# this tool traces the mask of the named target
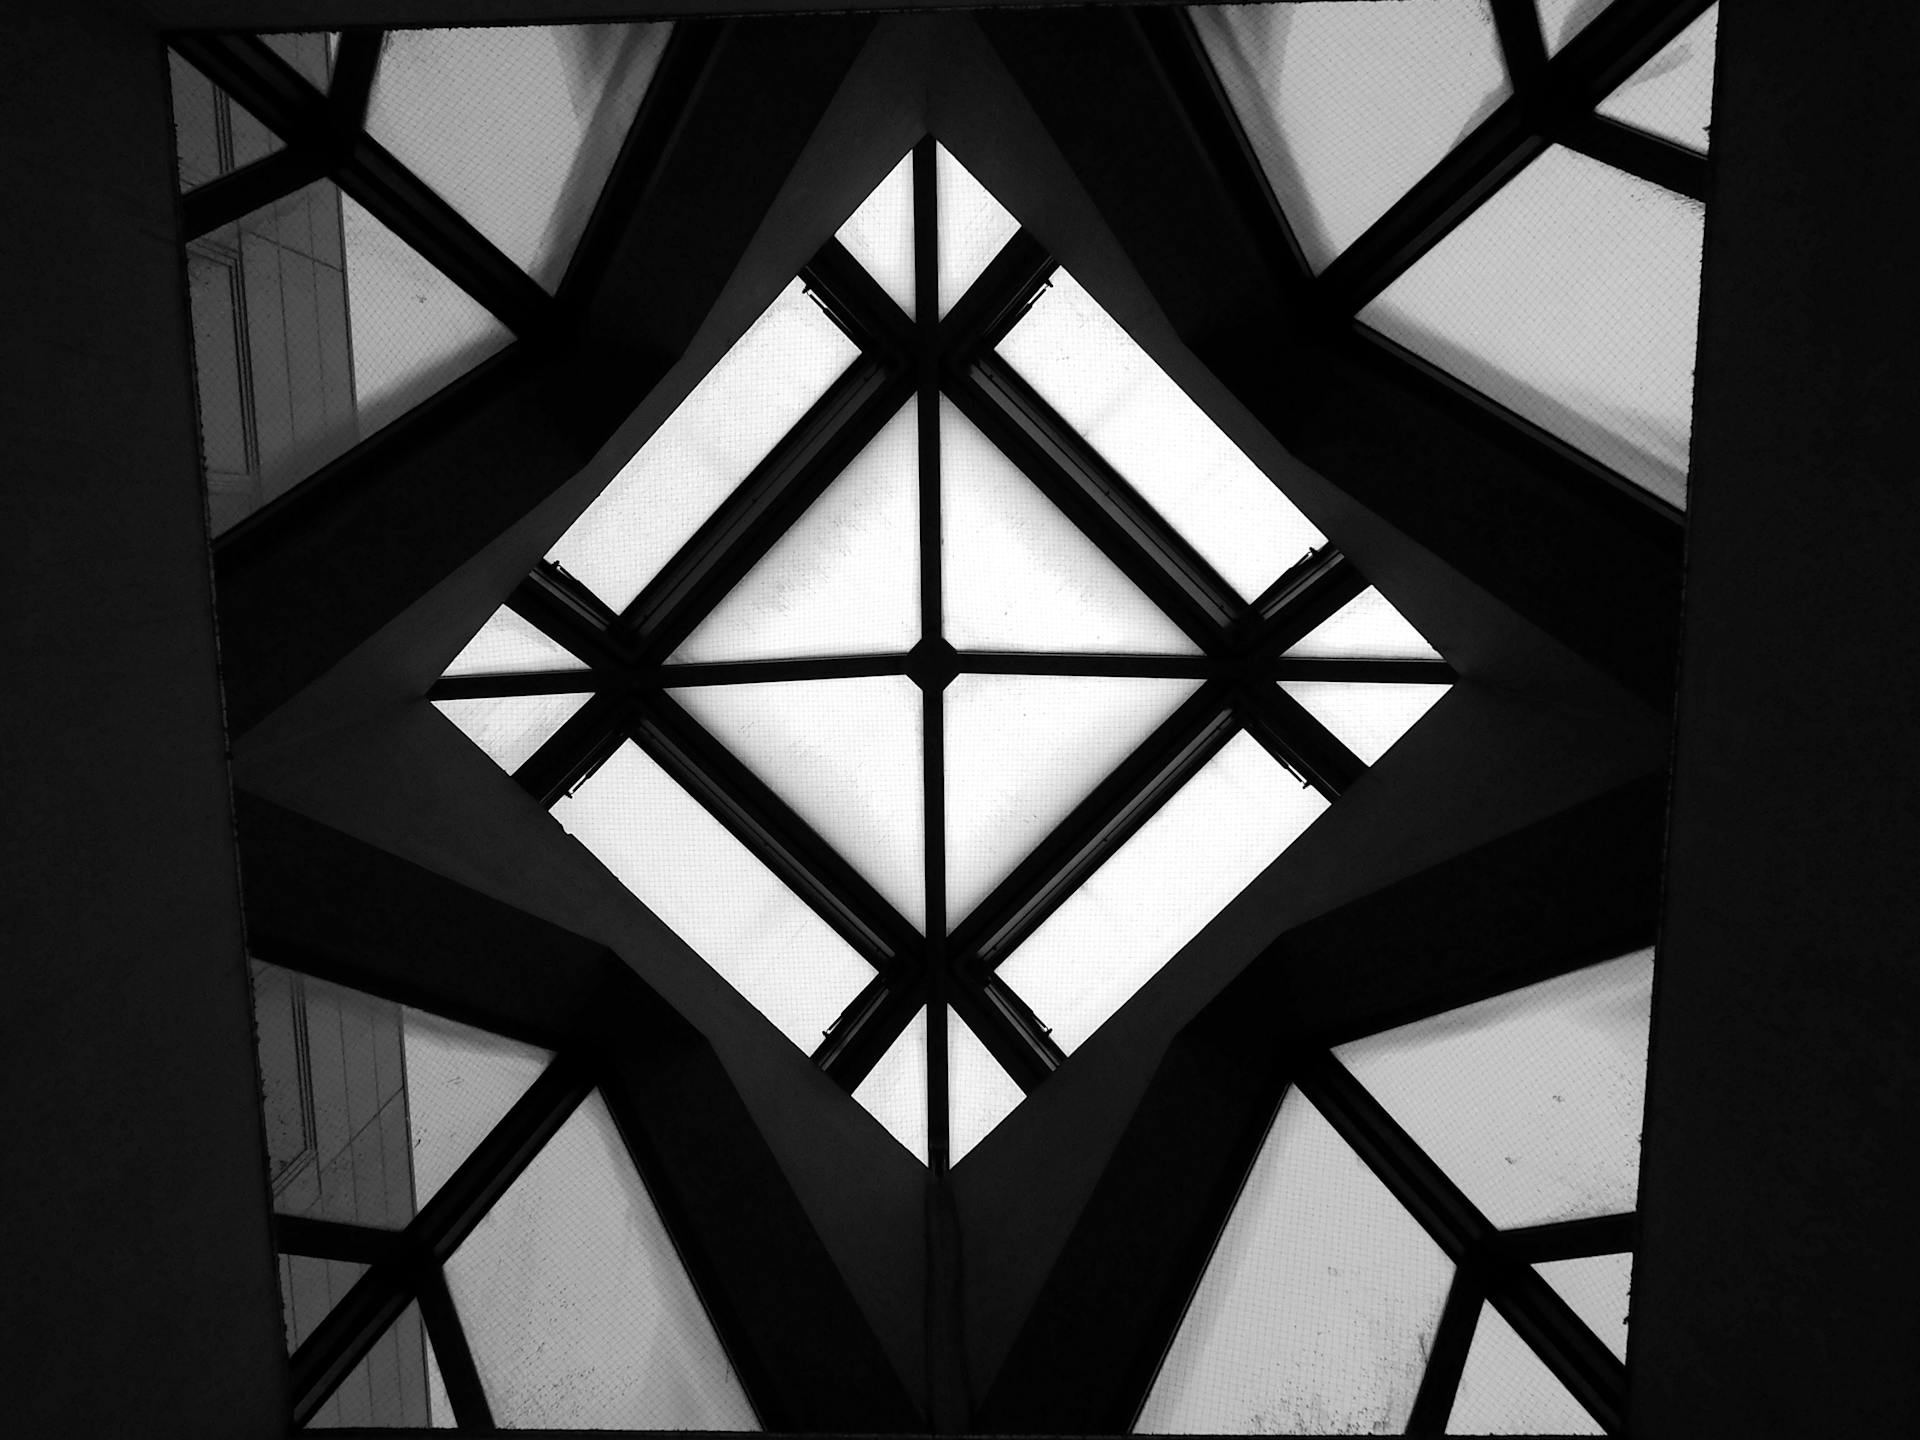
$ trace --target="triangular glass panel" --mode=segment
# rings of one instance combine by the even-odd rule
[[[587,693],[487,697],[432,701],[433,705],[508,774],[516,772],[576,712],[592,697]]]
[[[861,872],[909,923],[925,932],[925,901],[921,691],[902,676],[682,688],[668,692],[779,795],[838,853]]]
[[[758,1430],[758,1421],[646,1187],[636,1171],[604,1100],[596,1091],[583,1102],[446,1263],[445,1274],[495,1422],[502,1427]]]
[[[946,878],[949,929],[955,927],[1078,804],[1201,685],[1198,679],[1037,675],[960,675],[943,692],[947,834]]]
[[[1194,9],[1198,32],[1252,147],[1310,265],[1317,273],[1373,224],[1511,92],[1492,16],[1481,0],[1433,0],[1421,5],[1243,5]]]
[[[1360,312],[1362,321],[1675,506],[1684,505],[1690,433],[1704,206],[1566,148],[1554,145],[1495,194]]]
[[[1453,1264],[1301,1093],[1287,1095],[1242,1188],[1134,1428],[1140,1433],[1207,1434],[1311,1434],[1402,1433],[1411,1413],[1453,1275]]]
[[[367,131],[549,291],[556,289],[630,128],[664,50],[671,26],[661,23],[388,31],[367,114]]]
[[[1250,600],[1326,538],[1069,273],[1059,269],[1046,290],[999,345],[1000,353],[1036,391],[1200,553],[1243,598]]]
[[[1555,54],[1611,4],[1613,0],[1538,0],[1539,19],[1548,56]]]
[[[938,223],[938,277],[940,312],[943,318],[1020,227],[1018,221],[942,146],[936,146],[935,182]]]
[[[554,817],[630,890],[801,1050],[811,1054],[833,1023],[872,977],[872,971],[838,934],[646,754],[630,742],[621,746],[591,778],[552,807]]]
[[[949,1097],[949,1164],[956,1165],[1024,1100],[1025,1094],[959,1014],[949,1010],[947,1028],[947,1062]]]
[[[421,1204],[429,1200],[534,1083],[553,1058],[550,1051],[466,1026],[410,1007],[405,1012],[405,1048],[408,1104],[416,1191]]]
[[[1504,1228],[1631,1211],[1636,1197],[1653,963],[1649,949],[1342,1046],[1337,1056],[1496,1225]]]
[[[304,1428],[313,1429],[353,1427],[428,1428],[434,1424],[430,1413],[427,1342],[417,1301],[409,1305],[344,1379]]]
[[[1281,689],[1305,708],[1365,764],[1372,766],[1448,692],[1449,685],[1288,680],[1279,682]]]
[[[457,1429],[458,1425],[430,1333],[425,1336],[425,1356],[429,1425],[432,1429]]]
[[[1703,154],[1708,152],[1719,6],[1715,3],[1597,106],[1597,113]]]
[[[1285,651],[1289,658],[1316,658],[1439,659],[1438,652],[1379,591],[1371,586]]]
[[[1051,1030],[1053,1040],[1069,1053],[1080,1045],[1292,843],[1328,805],[1320,792],[1302,786],[1244,731],[1233,738],[1001,964],[999,972]]]
[[[585,663],[509,607],[501,606],[447,667],[445,676],[499,675],[586,669]]]
[[[314,31],[310,32],[285,32],[260,36],[264,43],[297,71],[317,89],[324,92],[329,88],[334,50],[337,43],[337,32]]]
[[[182,57],[169,51],[168,56],[179,189],[186,191],[231,172],[283,148],[285,142]]]
[[[289,1355],[299,1348],[367,1270],[367,1266],[358,1263],[282,1253],[278,1258],[279,1279],[283,1308],[283,1319]]]
[[[995,446],[943,396],[941,404],[942,628],[945,639],[960,651],[1043,651],[1154,654],[1198,654],[1197,646]]]
[[[852,1093],[854,1099],[924,1166],[928,1161],[927,1017],[923,1006]]]
[[[913,155],[910,149],[854,212],[836,234],[837,240],[911,319],[916,315],[915,233],[912,183]]]
[[[1623,1363],[1627,1354],[1629,1308],[1633,1257],[1630,1252],[1545,1262],[1535,1266],[1540,1274]]]
[[[907,652],[920,637],[919,590],[917,401],[908,403],[846,468],[674,653],[673,662],[703,662]]]
[[[547,554],[616,611],[624,609],[856,357],[858,349],[807,294],[801,280],[793,280],[647,441]]]
[[[1446,1428],[1447,1434],[1581,1435],[1606,1433],[1491,1304],[1483,1304]]]

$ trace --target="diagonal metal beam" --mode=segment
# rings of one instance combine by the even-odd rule
[[[392,1259],[399,1251],[398,1232],[305,1216],[276,1213],[273,1217],[274,1247],[279,1253],[371,1265]]]
[[[512,773],[514,781],[542,807],[550,807],[590,777],[626,741],[630,700],[622,693],[598,692],[567,719],[539,748]]]
[[[351,28],[341,32],[327,93],[328,104],[335,124],[345,129],[357,130],[364,127],[380,56],[385,43],[386,31],[375,28]]]
[[[1555,125],[1551,137],[1562,145],[1702,203],[1707,199],[1708,157],[1600,115],[1589,115]]]
[[[1346,745],[1289,695],[1271,683],[1257,682],[1234,687],[1234,707],[1241,724],[1276,760],[1332,801],[1353,784],[1368,767]]]
[[[492,1430],[494,1421],[471,1349],[441,1270],[430,1266],[420,1273],[417,1299],[457,1427],[484,1434]]]
[[[326,155],[313,146],[289,146],[189,190],[181,197],[182,239],[192,241],[239,219],[326,176],[329,164]]]
[[[1408,1435],[1444,1435],[1486,1295],[1470,1271],[1456,1267],[1406,1428]]]
[[[1634,1212],[1543,1224],[1500,1231],[1494,1239],[1495,1247],[1516,1261],[1535,1264],[1559,1260],[1626,1253],[1637,1249],[1638,1217]]]
[[[1368,588],[1366,579],[1344,554],[1330,547],[1309,556],[1276,581],[1236,626],[1234,648],[1238,654],[1279,656]]]

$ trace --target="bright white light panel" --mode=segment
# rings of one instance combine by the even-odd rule
[[[1612,0],[1538,0],[1538,8],[1545,45],[1549,56],[1555,54],[1610,4]]]
[[[1630,1290],[1633,1259],[1631,1252],[1541,1263],[1535,1267],[1544,1279],[1566,1301],[1580,1319],[1624,1362],[1627,1354]]]
[[[835,235],[841,244],[909,317],[916,316],[915,228],[913,214],[913,157],[910,149],[859,206]]]
[[[927,1016],[923,1006],[853,1092],[853,1099],[868,1111],[887,1131],[923,1165],[928,1163]]]
[[[444,674],[453,677],[587,669],[581,660],[507,606],[496,611],[448,666]]]
[[[591,696],[577,693],[439,700],[431,703],[509,775],[520,768]]]
[[[941,316],[946,314],[1020,227],[1017,220],[943,147],[936,146],[935,186],[938,221],[938,288]]]
[[[1598,113],[1704,154],[1708,150],[1719,8],[1716,3],[1700,15],[1673,40],[1597,106]]]
[[[1370,586],[1284,652],[1291,658],[1438,659],[1438,652],[1376,588]]]
[[[1306,681],[1281,681],[1280,689],[1303,706],[1365,764],[1371,767],[1448,692],[1448,685]]]
[[[947,1017],[947,1065],[949,1096],[949,1164],[956,1165],[1024,1100],[1024,1093],[957,1012],[949,1010]]]
[[[1585,1435],[1605,1432],[1491,1304],[1483,1304],[1447,1426],[1447,1434]]]

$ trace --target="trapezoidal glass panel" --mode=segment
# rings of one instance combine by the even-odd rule
[[[1135,1425],[1137,1433],[1204,1434],[1311,1434],[1402,1433],[1411,1412],[1455,1267],[1303,1095],[1289,1091],[1242,1188]]]
[[[1399,684],[1303,681],[1282,681],[1279,688],[1310,712],[1363,762],[1371,767],[1451,689],[1448,685]]]
[[[616,611],[622,611],[856,358],[857,348],[806,293],[802,282],[795,278],[700,382],[551,549],[546,557],[562,566]]]
[[[1017,220],[942,146],[936,146],[936,208],[938,220],[938,282],[940,313],[944,317],[1020,227]]]
[[[1196,8],[1192,13],[1203,43],[1259,162],[1311,267],[1318,273],[1381,216],[1509,95],[1510,87],[1490,12],[1480,0],[1430,0],[1420,4],[1273,4]]]
[[[1556,145],[1528,165],[1360,312],[1363,322],[1676,507],[1685,503],[1704,213],[1702,204]]]
[[[1538,9],[1545,47],[1550,56],[1557,52],[1611,4],[1613,0],[1538,0]]]
[[[417,1302],[410,1303],[345,1378],[304,1428],[319,1429],[354,1427],[425,1428],[432,1426],[427,1369],[427,1342]]]
[[[439,700],[430,703],[511,776],[576,712],[592,697],[588,694],[576,693]]]
[[[838,241],[910,318],[916,316],[915,263],[915,230],[913,214],[912,153],[909,149],[835,234]]]
[[[756,1430],[759,1422],[598,1091],[588,1096],[447,1262],[444,1271],[495,1420],[504,1427]]]
[[[1237,734],[998,967],[1002,977],[1051,1029],[1053,1040],[1069,1053],[1080,1045],[1297,838],[1328,805],[1323,796],[1292,778],[1251,736]]]
[[[1375,587],[1370,586],[1284,652],[1288,657],[1319,658],[1439,659],[1438,652]]]
[[[552,807],[553,816],[649,908],[802,1051],[809,1054],[872,976],[872,971],[838,934],[635,744],[623,744],[591,778]]]
[[[1491,1304],[1483,1304],[1446,1428],[1447,1434],[1597,1435],[1605,1432]]]
[[[1703,154],[1709,150],[1713,81],[1719,7],[1716,3],[1704,12],[1597,106],[1597,113]]]
[[[959,1014],[949,1009],[947,1025],[947,1063],[949,1094],[949,1164],[956,1165],[1025,1099],[1025,1094]]]
[[[1326,538],[1070,274],[1058,269],[1045,291],[999,345],[999,352],[1066,421],[1248,601]]]
[[[245,166],[283,148],[285,142],[181,56],[169,51],[168,58],[179,189],[186,191]]]
[[[1593,1332],[1624,1362],[1627,1356],[1630,1297],[1633,1257],[1630,1252],[1540,1263],[1535,1268]]]
[[[443,672],[450,677],[515,674],[586,669],[585,663],[509,607],[503,606],[493,614]]]
[[[557,289],[660,61],[671,27],[663,23],[388,31],[367,114],[367,131],[550,292]]]
[[[853,1092],[853,1099],[872,1115],[885,1129],[923,1165],[928,1164],[927,1015],[923,1005]]]
[[[1337,1056],[1496,1226],[1504,1228],[1631,1211],[1636,1197],[1653,963],[1649,949],[1339,1047]]]

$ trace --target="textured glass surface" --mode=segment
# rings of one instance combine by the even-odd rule
[[[588,668],[580,659],[508,607],[501,606],[452,661],[445,672],[446,676],[490,675],[580,669]]]
[[[947,1028],[949,1104],[949,1165],[956,1164],[997,1126],[1026,1096],[959,1014],[949,1011]]]
[[[906,153],[835,235],[852,256],[903,310],[909,318],[916,315],[915,272],[915,235],[912,187],[912,151]]]
[[[338,42],[336,36],[327,32],[315,31],[264,35],[260,38],[318,89],[325,91],[330,83],[333,46]]]
[[[533,1084],[552,1059],[551,1052],[408,1008],[404,1022],[408,1102],[415,1184],[420,1203],[428,1201]]]
[[[188,62],[169,50],[168,56],[179,187],[186,191],[283,148],[284,142]]]
[[[1250,600],[1324,538],[1249,459],[1066,271],[1062,271],[1000,345],[1000,353],[1243,597]]]
[[[1646,950],[1340,1047],[1336,1054],[1496,1226],[1509,1227],[1631,1211],[1636,1197],[1653,960]]]
[[[1201,685],[1199,680],[1082,676],[960,675],[944,693],[947,836],[947,902],[950,927],[958,924],[1043,838]]]
[[[1627,1354],[1629,1308],[1633,1257],[1630,1252],[1541,1263],[1536,1267],[1541,1275],[1622,1362]]]
[[[937,147],[935,176],[938,223],[938,278],[940,310],[943,317],[1020,227],[1017,221],[944,147]]]
[[[565,694],[491,697],[433,701],[434,706],[509,774],[515,772],[591,697],[586,693]]]
[[[1684,504],[1689,445],[1704,206],[1557,145],[1543,153],[1360,312],[1366,323],[1674,505]]]
[[[1192,13],[1213,65],[1310,264],[1322,270],[1505,99],[1510,90],[1491,15],[1481,0],[1428,0],[1415,4],[1276,4],[1196,8]]]
[[[1009,459],[943,397],[941,415],[943,637],[960,650],[1127,652],[1145,654],[1196,654],[1198,648],[1090,539],[1046,498]]]
[[[1596,16],[1607,8],[1612,0],[1537,0],[1544,41],[1549,55],[1556,53]]]
[[[925,900],[921,691],[903,676],[874,677],[680,689],[669,692],[873,884],[912,925],[925,931]]]
[[[1438,652],[1375,587],[1368,588],[1284,652],[1291,657],[1339,658],[1437,659]]]
[[[350,1372],[304,1428],[315,1429],[358,1427],[426,1428],[430,1426],[426,1337],[417,1303],[411,1303]]]
[[[310,1337],[319,1324],[365,1272],[367,1266],[353,1262],[296,1255],[282,1254],[277,1258],[288,1354],[292,1353]]]
[[[808,1054],[873,974],[846,942],[649,757],[631,743],[621,746],[575,794],[555,802],[552,814],[648,907],[796,1045]]]
[[[1445,1433],[1454,1434],[1581,1435],[1605,1432],[1489,1303],[1482,1307]]]
[[[907,652],[920,637],[919,594],[917,402],[909,401],[674,653],[674,661],[723,661],[763,658]]]
[[[1702,153],[1708,151],[1712,104],[1712,90],[1719,6],[1710,6],[1673,40],[1597,106],[1598,113]]]
[[[1449,691],[1446,685],[1281,681],[1279,687],[1311,713],[1369,767],[1390,748]]]
[[[425,1358],[429,1419],[430,1429],[454,1429],[458,1428],[430,1336],[425,1337]]]
[[[758,1430],[756,1417],[603,1101],[597,1091],[584,1101],[449,1260],[445,1273],[496,1424],[508,1427]]]
[[[796,278],[703,379],[548,553],[615,610],[622,610],[857,356],[856,347],[807,295]]]
[[[927,1019],[924,1006],[904,1029],[853,1093],[853,1098],[876,1119],[922,1164],[928,1163]]]
[[[1245,733],[1235,736],[1001,965],[1000,974],[1052,1030],[1052,1038],[1067,1052],[1074,1050],[1307,828],[1328,804],[1318,792],[1302,786]]]
[[[653,75],[671,27],[665,23],[388,31],[367,115],[368,132],[548,290],[557,288]]]
[[[1406,1427],[1452,1277],[1452,1263],[1302,1095],[1290,1091],[1257,1157],[1135,1425],[1139,1433],[1307,1434],[1401,1433]]]

